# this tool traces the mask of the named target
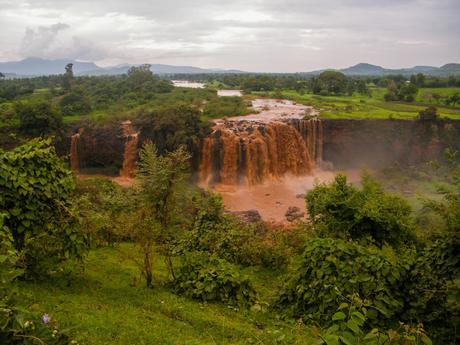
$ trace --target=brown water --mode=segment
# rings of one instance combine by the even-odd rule
[[[202,142],[199,169],[199,185],[205,188],[210,188],[222,195],[226,209],[233,211],[258,210],[263,220],[276,223],[286,223],[286,211],[293,205],[305,211],[304,193],[312,188],[316,182],[323,182],[333,180],[335,172],[320,170],[323,159],[323,123],[316,117],[317,113],[313,108],[285,100],[269,99],[255,99],[252,104],[255,113],[248,115],[215,120],[212,133]]]
[[[328,171],[314,170],[311,175],[303,176],[297,176],[287,175],[277,180],[268,181],[261,184],[249,186],[232,186],[219,184],[214,186],[213,190],[217,192],[222,196],[224,203],[226,209],[230,211],[242,211],[256,209],[260,214],[263,220],[269,222],[279,224],[287,224],[286,212],[290,206],[296,206],[304,212],[306,209],[304,195],[307,191],[312,189],[316,183],[332,181],[338,172]],[[360,173],[358,170],[348,170],[340,173],[346,174],[350,182],[355,182],[359,181]]]
[[[78,142],[80,137],[83,132],[83,128],[80,128],[77,133],[73,134],[71,137],[70,159],[70,164],[72,172],[78,172],[79,170],[79,165],[78,146]]]
[[[313,168],[322,161],[322,123],[316,117],[305,115],[314,113],[310,107],[297,104],[290,101],[267,99],[253,100],[253,108],[260,112],[245,116],[229,118],[225,120],[215,120],[212,133],[203,141],[200,154],[199,177],[200,184],[212,186],[217,183],[227,185],[255,185],[271,179],[278,179],[287,174],[299,176],[311,173]]]
[[[138,152],[138,138],[139,132],[137,132],[133,129],[131,121],[126,121],[122,123],[123,134],[126,139],[124,150],[124,154],[123,165],[119,175],[123,178],[130,178],[134,177],[135,171]]]

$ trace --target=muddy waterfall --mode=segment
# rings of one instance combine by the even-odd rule
[[[211,134],[203,141],[200,155],[199,178],[201,184],[213,184],[217,183],[233,185],[240,184],[254,185],[270,179],[282,177],[286,174],[301,175],[311,173],[314,167],[320,165],[322,160],[322,145],[323,135],[322,122],[316,118],[305,119],[293,118],[286,118],[273,121],[250,121],[244,120],[224,121],[215,125]]]
[[[129,178],[134,177],[134,175],[136,164],[138,147],[138,138],[139,132],[137,132],[133,129],[131,121],[128,120],[122,123],[123,135],[126,141],[125,143],[124,152],[123,165],[119,175],[122,177]]]

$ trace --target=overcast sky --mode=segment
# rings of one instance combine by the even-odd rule
[[[252,71],[295,72],[329,67],[342,68],[361,62],[368,62],[390,68],[418,65],[440,65],[450,62],[460,62],[460,0],[205,0],[46,0],[20,1],[0,0],[0,61],[10,61],[32,56],[47,58],[70,58],[86,61],[93,61],[102,66],[124,63],[160,63],[211,68],[232,68]]]

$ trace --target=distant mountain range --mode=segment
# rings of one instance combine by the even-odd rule
[[[433,76],[449,76],[453,75],[458,76],[460,75],[460,63],[452,63],[446,64],[440,67],[428,66],[416,66],[411,68],[393,69],[387,69],[380,66],[366,63],[359,63],[359,64],[346,68],[337,70],[349,76],[378,76],[402,74],[403,75],[410,75],[420,73]],[[315,75],[327,70],[324,69],[305,73]]]
[[[51,60],[31,57],[18,61],[0,63],[0,71],[8,77],[18,77],[47,75],[62,74],[66,64],[73,63],[73,70],[76,75],[117,75],[126,73],[133,65],[125,64],[106,68],[100,67],[92,62],[82,62],[69,59],[61,59]],[[446,64],[440,67],[428,66],[416,66],[411,68],[393,69],[387,69],[380,66],[364,63],[359,64],[343,69],[337,69],[348,76],[379,76],[399,74],[408,75],[420,73],[435,76],[449,76],[451,75],[460,76],[460,63],[452,63]],[[151,71],[157,74],[194,74],[217,73],[248,73],[240,70],[211,69],[207,69],[190,66],[177,66],[162,64],[151,64]],[[300,73],[310,75],[316,75],[327,69]]]
[[[31,57],[23,60],[12,62],[0,62],[0,71],[9,77],[17,77],[62,74],[66,65],[73,62],[73,70],[75,75],[117,75],[126,73],[133,65],[125,64],[106,68],[100,67],[92,62],[82,62],[69,59],[61,59],[51,60]],[[151,64],[151,69],[153,73],[160,74],[190,74],[213,73],[246,73],[238,70],[210,69],[206,69],[189,66],[177,66],[161,64]]]

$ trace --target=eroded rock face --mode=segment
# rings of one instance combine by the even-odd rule
[[[229,213],[234,215],[239,219],[244,222],[251,223],[256,223],[261,221],[261,216],[258,210],[248,210],[244,211],[239,211],[229,212]]]
[[[323,159],[332,163],[335,169],[357,168],[364,165],[371,168],[380,168],[397,163],[401,165],[411,165],[429,161],[442,159],[442,152],[447,148],[460,149],[460,121],[450,120],[431,121],[387,120],[368,119],[358,120],[345,119],[341,120],[335,119],[322,120],[324,133],[323,140]]]
[[[298,207],[294,206],[290,206],[286,212],[285,216],[286,218],[289,222],[293,222],[304,217],[305,216],[305,212],[301,211],[302,210]]]

